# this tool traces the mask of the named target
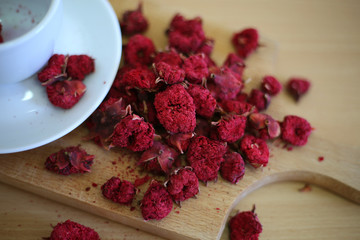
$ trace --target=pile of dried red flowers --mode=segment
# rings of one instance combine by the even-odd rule
[[[121,21],[122,33],[129,38],[123,50],[124,65],[120,68],[108,96],[87,121],[89,132],[88,139],[107,149],[115,147],[126,148],[135,152],[143,152],[137,164],[147,171],[168,177],[165,183],[156,180],[152,181],[141,202],[141,209],[144,220],[159,220],[167,216],[173,208],[173,202],[179,203],[196,195],[199,191],[199,180],[205,183],[217,180],[219,172],[225,180],[235,184],[244,177],[246,162],[255,168],[265,167],[269,160],[269,149],[266,142],[278,138],[289,144],[300,146],[305,145],[312,130],[311,125],[303,117],[288,115],[280,122],[263,112],[270,103],[270,99],[282,91],[282,84],[273,76],[264,76],[261,85],[249,93],[244,92],[243,72],[246,58],[257,50],[259,43],[259,36],[256,29],[248,28],[234,34],[231,40],[235,51],[229,54],[223,64],[219,66],[210,58],[215,40],[206,36],[202,26],[202,20],[198,17],[189,20],[178,14],[173,17],[167,30],[168,45],[164,51],[156,50],[152,40],[142,34],[149,26],[140,6],[137,10],[125,12]],[[103,196],[117,203],[130,204],[136,193],[134,185],[128,181],[113,177],[102,186]],[[306,79],[293,78],[288,83],[287,90],[297,100],[308,91],[310,84]],[[244,215],[257,219],[253,211]],[[241,220],[232,220],[230,224],[235,225]],[[255,240],[261,231],[255,233]]]

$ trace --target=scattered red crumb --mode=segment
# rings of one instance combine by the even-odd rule
[[[130,209],[130,211],[134,211],[136,208],[133,206],[131,206]]]
[[[96,183],[92,183],[93,188],[94,187],[97,187],[99,185]]]
[[[90,191],[91,188],[90,187],[86,187],[85,190],[86,191]]]
[[[320,162],[324,160],[324,157],[323,156],[319,156],[318,159],[319,163]]]
[[[82,239],[93,240],[100,240],[100,238],[97,232],[90,228],[70,220],[68,220],[62,223],[58,223],[54,228],[49,238],[47,239],[52,240],[65,240],[63,239],[72,240]]]
[[[310,184],[306,183],[303,187],[298,190],[301,192],[308,192],[312,191],[312,188]]]
[[[181,212],[179,211],[175,211],[175,213],[179,214]]]
[[[292,151],[294,149],[292,148],[294,147],[291,146],[287,147],[287,149],[288,151]]]

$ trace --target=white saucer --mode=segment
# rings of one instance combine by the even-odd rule
[[[49,101],[45,90],[35,76],[16,84],[0,85],[0,153],[10,153],[28,150],[38,147],[53,141],[65,135],[83,123],[99,105],[109,91],[119,66],[122,48],[121,35],[117,17],[108,1],[102,0],[97,1],[77,0],[63,0],[64,8],[63,22],[59,38],[55,45],[54,53],[67,54],[87,54],[95,59],[95,72],[87,76],[84,82],[88,89],[82,98],[73,108],[66,110],[53,106]]]

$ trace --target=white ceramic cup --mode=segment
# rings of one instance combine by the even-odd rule
[[[3,27],[2,34],[4,42],[0,44],[0,84],[13,83],[24,80],[36,73],[45,65],[53,53],[56,39],[61,26],[63,11],[62,0],[1,0],[0,5],[0,14],[1,22]]]

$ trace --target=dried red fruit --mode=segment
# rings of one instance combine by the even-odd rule
[[[190,83],[199,84],[200,84],[205,81],[208,77],[209,76],[209,72],[208,67],[203,54],[197,54],[189,57],[184,60],[183,69],[185,70],[186,78]]]
[[[68,57],[66,69],[68,76],[75,80],[82,80],[86,77],[85,76],[95,71],[95,63],[94,59],[87,55],[72,55]]]
[[[196,53],[202,53],[206,55],[206,56],[210,56],[213,50],[214,46],[214,41],[215,43],[214,39],[210,39],[208,38],[206,39],[205,39],[201,46],[196,50]]]
[[[47,239],[52,240],[65,240],[63,239],[70,240],[86,239],[89,240],[100,240],[100,238],[97,232],[93,229],[72,221],[70,220],[66,220],[65,222],[59,223],[55,226],[52,232],[50,237]]]
[[[150,148],[153,144],[153,140],[155,132],[154,128],[151,124],[146,122],[140,117],[134,114],[131,114],[121,120],[115,127],[114,133],[112,137],[112,146],[125,147],[133,151],[143,151]]]
[[[281,132],[281,128],[279,123],[270,116],[270,115],[262,113],[251,113],[249,116],[249,124],[254,130],[258,131],[254,133],[257,133],[258,137],[263,139],[264,140],[272,139],[277,137],[280,136]]]
[[[159,141],[154,141],[153,146],[142,153],[141,157],[137,165],[141,165],[145,170],[152,172],[159,174],[169,174],[173,166],[173,164],[178,155],[178,152],[174,149],[163,143]]]
[[[213,96],[211,94],[209,90],[199,85],[190,84],[187,88],[187,90],[190,95],[193,99],[196,109],[196,114],[205,118],[211,118],[213,115],[215,111],[217,103]]]
[[[258,45],[258,38],[259,38],[257,29],[252,28],[248,28],[234,34],[232,40],[233,45],[235,48],[236,52],[240,57],[245,58],[257,49]]]
[[[235,184],[240,180],[242,179],[245,173],[245,163],[243,159],[239,153],[235,152],[229,152],[224,155],[224,162],[222,162],[220,170],[221,176],[228,181],[234,184]]]
[[[195,128],[196,124],[195,111],[195,106],[192,98],[182,85],[178,84],[175,84],[170,86],[163,91],[156,94],[154,102],[155,108],[157,112],[157,117],[159,121],[164,127],[165,129],[173,134],[178,133],[186,133],[193,132]]]
[[[59,54],[53,54],[48,61],[47,66],[39,72],[38,73],[37,75],[40,82],[44,83],[49,81],[54,82],[58,80],[62,80],[67,78],[67,74],[65,72],[67,58],[66,60],[65,55]]]
[[[150,69],[145,66],[140,65],[125,72],[124,72],[120,80],[120,84],[127,87],[125,88],[128,89],[135,88],[143,90],[152,91],[153,91],[157,88],[156,83],[156,76],[154,72]]]
[[[238,213],[230,219],[229,223],[230,233],[230,239],[233,240],[256,240],[259,238],[259,234],[262,232],[262,226],[257,216],[257,214],[255,214],[255,205],[252,211],[238,212],[240,213]]]
[[[78,146],[71,146],[64,149],[59,150],[59,151],[52,154],[47,158],[45,162],[45,166],[48,170],[52,171],[61,175],[69,175],[75,173],[81,173],[90,172],[90,168],[93,163],[94,155],[90,155],[83,149]]]
[[[171,50],[161,52],[157,52],[155,56],[153,61],[155,64],[160,62],[164,62],[168,64],[176,66],[181,67],[183,63],[183,60],[179,53],[174,50],[175,49],[169,49]]]
[[[134,184],[135,187],[138,187],[144,184],[150,180],[151,178],[151,177],[147,175],[141,178],[136,178]]]
[[[141,33],[145,32],[148,28],[148,22],[142,11],[142,3],[140,2],[137,9],[125,11],[120,22],[120,26],[123,34],[127,36],[130,36],[134,34]]]
[[[271,96],[265,93],[260,90],[256,89],[252,89],[248,98],[248,102],[256,107],[258,111],[261,111],[266,109],[270,103],[271,98],[269,97]]]
[[[282,85],[281,84],[275,77],[271,76],[264,76],[261,85],[261,87],[264,92],[272,96],[274,96],[278,94],[282,89]]]
[[[292,115],[287,115],[289,116],[286,116],[281,124],[281,133],[282,131],[281,137],[284,141],[296,146],[302,146],[306,144],[309,136],[310,136],[312,129],[311,125],[310,124],[306,119],[296,116]]]
[[[168,144],[174,147],[182,154],[187,150],[188,146],[190,143],[191,138],[196,134],[192,133],[179,133],[177,134],[169,134],[166,139]]]
[[[156,220],[160,220],[167,216],[171,211],[173,206],[173,202],[171,197],[164,186],[158,182],[153,180],[150,185],[145,194],[141,202],[141,206],[140,206],[142,214],[144,220],[150,220],[154,219]]]
[[[223,110],[228,113],[233,113],[241,115],[247,115],[254,112],[258,112],[257,111],[256,107],[249,103],[240,101],[232,100],[224,100],[226,101],[222,101],[220,104]]]
[[[130,204],[131,204],[135,196],[136,192],[135,186],[131,182],[124,180],[122,181],[120,178],[116,177],[112,177],[103,184],[101,188],[103,196],[116,203],[129,205]]]
[[[139,64],[144,65],[148,65],[152,63],[152,59],[154,54],[155,54],[155,47],[151,39],[147,38],[147,37],[140,34],[137,34],[131,37],[130,37],[128,42],[124,48],[124,59],[126,64],[133,65],[135,66]]]
[[[236,77],[237,79],[242,80],[242,77],[245,66],[245,64],[244,60],[237,55],[233,53],[229,53],[226,59],[223,64],[223,66],[225,66],[229,68],[233,73]]]
[[[173,84],[183,82],[185,77],[185,72],[183,69],[176,65],[172,65],[168,64],[165,62],[157,62],[159,63],[154,63],[153,66],[154,71],[158,78],[157,77],[156,83],[160,82],[161,81],[165,82],[167,84]]]
[[[244,154],[245,158],[254,168],[257,168],[268,165],[269,155],[269,150],[265,140],[258,138],[255,137],[251,135],[245,135],[241,141],[240,144],[240,151]]]
[[[109,142],[112,134],[113,134],[115,126],[120,120],[129,114],[131,114],[131,108],[129,104],[127,107],[121,97],[120,99],[114,98],[110,98],[101,103],[101,104],[98,108],[89,118],[86,123],[88,128],[89,128],[90,132],[86,139],[93,139],[99,146],[107,148],[109,147]]]
[[[195,174],[190,167],[182,167],[184,168],[177,169],[169,176],[169,180],[165,183],[167,190],[171,196],[174,201],[179,204],[179,203],[197,195],[199,192],[199,184],[198,179]]]
[[[85,85],[82,81],[76,80],[72,81],[66,80],[62,81],[59,81],[52,84],[46,87],[46,91],[48,96],[49,101],[55,106],[65,109],[69,109],[73,107],[81,98],[84,94],[86,90],[86,86]]]
[[[289,93],[293,96],[296,101],[297,101],[306,93],[307,93],[311,85],[311,84],[307,79],[301,78],[290,78],[287,84],[287,89]]]
[[[243,137],[245,131],[247,118],[244,116],[233,114],[223,116],[218,122],[213,122],[212,135],[216,139],[225,142],[232,143],[238,140],[242,137]]]

